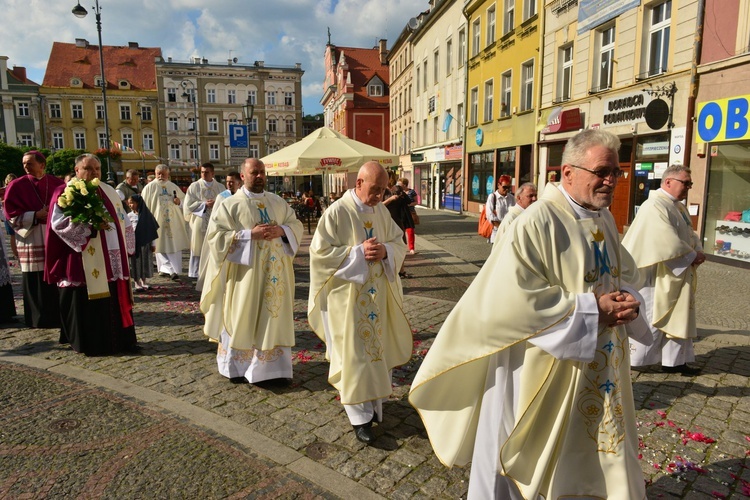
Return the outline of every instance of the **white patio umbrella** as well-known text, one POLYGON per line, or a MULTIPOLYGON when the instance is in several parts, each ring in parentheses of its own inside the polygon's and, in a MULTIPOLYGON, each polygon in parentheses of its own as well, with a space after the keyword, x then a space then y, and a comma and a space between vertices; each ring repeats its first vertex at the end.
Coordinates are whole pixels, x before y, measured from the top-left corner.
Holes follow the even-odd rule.
POLYGON ((366 161, 377 161, 386 168, 398 165, 399 156, 349 138, 329 128, 324 127, 316 130, 296 143, 286 147, 261 159, 266 167, 267 175, 310 175, 341 172, 356 172, 366 161))

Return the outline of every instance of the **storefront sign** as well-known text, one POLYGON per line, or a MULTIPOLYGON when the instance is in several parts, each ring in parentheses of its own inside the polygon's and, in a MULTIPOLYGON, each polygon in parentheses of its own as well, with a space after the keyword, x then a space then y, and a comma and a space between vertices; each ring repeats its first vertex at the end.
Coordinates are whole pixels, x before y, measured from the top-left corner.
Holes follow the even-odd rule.
POLYGON ((580 109, 576 108, 562 111, 562 108, 555 108, 550 115, 546 126, 541 132, 544 134, 559 133, 574 130, 579 130, 582 126, 580 109))
POLYGON ((634 123, 643 121, 646 109, 644 96, 643 92, 612 99, 608 99, 604 101, 604 107, 603 126, 611 126, 634 123))
POLYGON ((657 142, 647 143, 643 144, 641 154, 645 156, 662 155, 669 153, 669 141, 664 141, 662 142, 657 142))
POLYGON ((671 134, 669 157, 669 164, 682 164, 684 160, 684 155, 686 132, 686 127, 677 127, 672 129, 671 134))
POLYGON ((410 156, 411 161, 414 162, 420 162, 424 160, 424 155, 421 153, 411 153, 410 156))
POLYGON ((476 132, 475 137, 476 143, 478 146, 482 146, 484 137, 483 130, 481 129, 477 129, 476 132))
POLYGON ((745 140, 750 139, 749 113, 750 103, 750 95, 745 95, 701 103, 698 104, 698 112, 697 127, 699 140, 703 142, 722 142, 734 140, 745 140))
POLYGON ((463 147, 460 145, 456 146, 450 146, 445 148, 445 152, 444 159, 447 160, 461 160, 463 156, 463 147))

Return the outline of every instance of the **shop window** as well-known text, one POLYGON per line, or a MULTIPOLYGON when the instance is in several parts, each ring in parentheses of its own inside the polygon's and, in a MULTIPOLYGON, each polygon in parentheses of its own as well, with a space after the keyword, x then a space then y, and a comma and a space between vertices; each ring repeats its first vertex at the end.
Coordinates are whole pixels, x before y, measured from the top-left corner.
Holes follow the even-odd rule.
POLYGON ((468 177, 470 184, 468 195, 468 200, 480 203, 485 203, 488 195, 494 191, 494 177, 493 172, 494 152, 485 152, 483 153, 475 153, 469 155, 469 162, 468 177))

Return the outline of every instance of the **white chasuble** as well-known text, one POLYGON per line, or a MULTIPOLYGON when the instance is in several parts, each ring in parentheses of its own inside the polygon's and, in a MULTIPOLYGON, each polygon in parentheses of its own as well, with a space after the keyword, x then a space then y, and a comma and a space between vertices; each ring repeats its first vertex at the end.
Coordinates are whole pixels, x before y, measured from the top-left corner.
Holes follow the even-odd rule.
POLYGON ((209 229, 206 235, 210 248, 200 307, 205 317, 204 334, 218 342, 223 330, 231 337, 229 347, 236 349, 254 349, 267 351, 279 346, 292 347, 294 342, 293 303, 295 282, 292 262, 302 237, 303 226, 287 203, 276 195, 265 192, 260 195, 251 194, 243 188, 227 199, 213 212, 209 229), (250 230, 258 224, 277 224, 283 228, 288 243, 279 238, 271 240, 250 240, 250 230))
POLYGON ((184 216, 191 229, 190 236, 190 248, 192 256, 200 256, 202 252, 202 248, 206 233, 209 219, 212 209, 206 206, 206 201, 211 199, 216 200, 219 194, 225 190, 224 186, 215 180, 208 184, 203 178, 190 185, 185 196, 183 210, 184 216))
POLYGON ((391 369, 409 361, 412 349, 411 330, 402 308, 402 290, 400 280, 394 273, 390 281, 383 262, 365 262, 362 254, 356 267, 367 269, 357 277, 351 276, 347 279, 336 273, 350 260, 350 254, 367 239, 374 237, 381 243, 385 243, 393 255, 388 255, 395 269, 399 269, 406 253, 401 231, 382 204, 378 204, 370 214, 359 209, 352 190, 324 212, 310 246, 311 285, 308 306, 308 319, 313 330, 326 344, 326 357, 330 364, 328 381, 340 392, 341 402, 348 406, 387 397, 392 393, 391 369))
POLYGON ((189 242, 181 205, 174 204, 173 200, 175 196, 184 203, 185 195, 177 185, 169 181, 162 181, 154 180, 147 184, 142 191, 142 197, 159 224, 158 237, 155 242, 156 252, 163 254, 172 254, 188 248, 189 242))
POLYGON ((492 468, 482 477, 471 473, 470 497, 476 480, 484 482, 491 493, 501 482, 527 499, 573 497, 640 499, 645 497, 644 481, 638 460, 638 445, 630 373, 628 342, 625 327, 599 327, 595 297, 617 290, 638 278, 633 261, 622 249, 612 215, 605 209, 592 218, 578 218, 558 186, 549 183, 541 199, 529 207, 510 229, 444 323, 415 378, 409 400, 419 412, 438 458, 446 465, 463 465, 470 461, 475 447, 491 446, 495 451, 492 468), (491 411, 495 420, 494 433, 483 433, 480 412, 491 411))
POLYGON ((697 274, 692 262, 698 251, 703 251, 699 237, 693 230, 687 210, 684 205, 671 199, 662 189, 650 192, 648 200, 644 202, 623 240, 623 246, 630 252, 638 267, 644 284, 643 294, 646 299, 645 312, 654 333, 663 332, 668 338, 691 339, 697 336, 695 313, 695 293, 697 285, 697 274))

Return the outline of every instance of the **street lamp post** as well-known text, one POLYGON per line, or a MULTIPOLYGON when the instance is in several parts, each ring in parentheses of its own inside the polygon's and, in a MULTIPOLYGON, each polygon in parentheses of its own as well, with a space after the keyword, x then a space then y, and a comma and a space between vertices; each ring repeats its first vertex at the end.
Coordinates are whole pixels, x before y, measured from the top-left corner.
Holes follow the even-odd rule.
POLYGON ((265 152, 267 156, 269 153, 269 144, 271 135, 269 130, 266 130, 263 135, 265 147, 265 152))
POLYGON ((248 153, 247 157, 250 158, 251 156, 251 149, 250 136, 251 132, 250 128, 253 117, 254 111, 254 104, 252 104, 250 96, 248 96, 247 101, 244 107, 246 119, 247 131, 247 145, 248 153))
POLYGON ((200 167, 200 153, 199 138, 198 127, 197 104, 197 92, 195 83, 191 80, 182 80, 181 85, 184 91, 182 95, 183 98, 187 98, 192 101, 194 112, 194 128, 196 151, 196 167, 200 167), (191 87, 191 93, 187 93, 187 86, 189 83, 191 87))
MULTIPOLYGON (((95 4, 94 9, 98 35, 98 43, 100 62, 101 84, 103 103, 104 124, 105 132, 107 155, 107 181, 113 183, 115 179, 111 166, 110 152, 110 139, 108 122, 107 103, 106 89, 107 85, 107 81, 105 77, 104 67, 102 37, 101 12, 98 0, 95 0, 95 4)), ((72 13, 79 18, 84 18, 88 13, 86 9, 80 5, 80 0, 75 8, 72 9, 72 13)))

